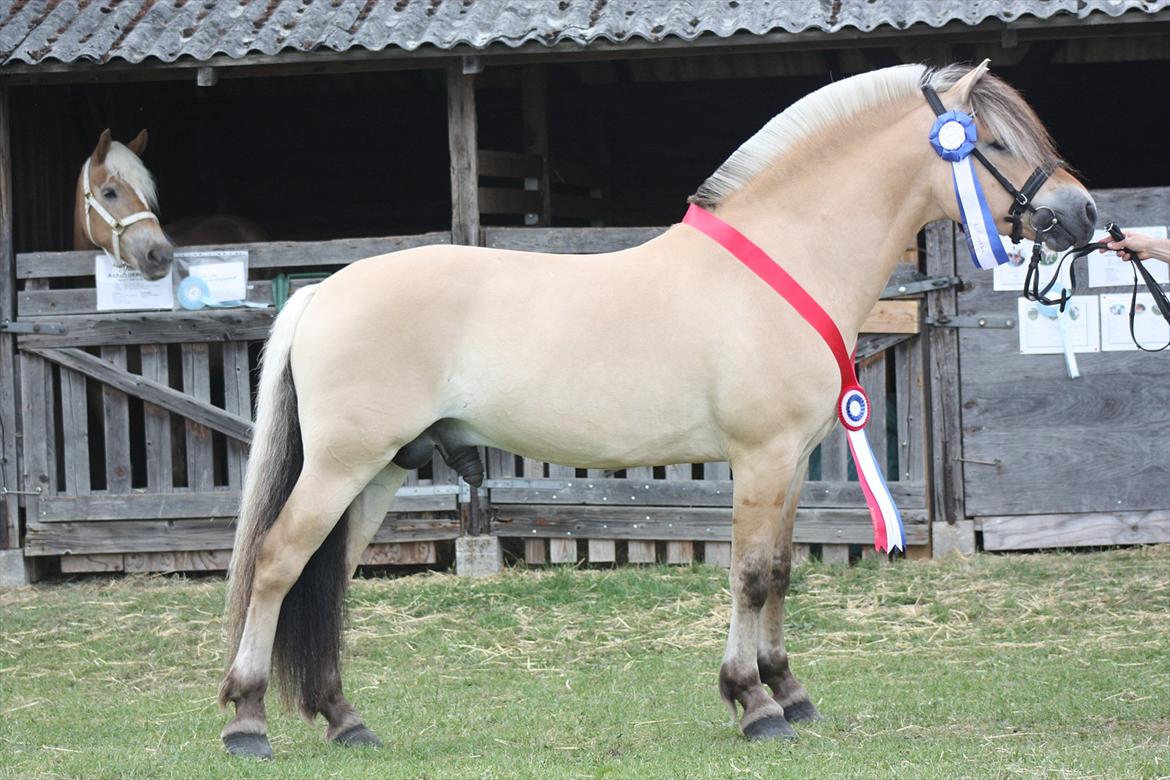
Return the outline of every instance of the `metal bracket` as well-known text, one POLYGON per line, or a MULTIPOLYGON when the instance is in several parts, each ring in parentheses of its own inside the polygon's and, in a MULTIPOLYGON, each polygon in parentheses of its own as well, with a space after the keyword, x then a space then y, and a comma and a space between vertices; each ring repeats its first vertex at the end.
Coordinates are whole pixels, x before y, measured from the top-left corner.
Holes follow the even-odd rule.
POLYGON ((67 332, 65 326, 57 323, 45 323, 25 322, 6 320, 0 321, 0 332, 6 332, 18 334, 44 333, 63 334, 67 332))
POLYGON ((942 315, 938 317, 926 317, 926 324, 935 327, 962 328, 991 329, 1013 329, 1017 326, 1014 318, 1000 315, 992 316, 977 315, 957 316, 942 315))
POLYGON ((962 285, 962 279, 957 276, 927 276, 896 285, 892 285, 884 289, 880 298, 885 299, 920 293, 945 289, 962 285))
POLYGON ((39 486, 32 490, 14 490, 0 485, 0 495, 27 495, 38 496, 43 493, 43 489, 39 486))

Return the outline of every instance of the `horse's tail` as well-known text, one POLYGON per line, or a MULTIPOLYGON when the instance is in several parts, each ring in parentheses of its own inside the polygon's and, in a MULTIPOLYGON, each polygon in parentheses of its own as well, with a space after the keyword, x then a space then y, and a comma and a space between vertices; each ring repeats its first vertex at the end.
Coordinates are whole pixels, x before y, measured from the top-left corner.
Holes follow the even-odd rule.
MULTIPOLYGON (((239 647, 252 592, 256 563, 263 541, 289 498, 303 467, 303 450, 296 392, 290 362, 290 352, 297 323, 316 290, 314 285, 293 294, 277 318, 263 353, 257 403, 257 413, 229 573, 229 591, 225 618, 229 669, 239 647)), ((287 703, 294 704, 310 718, 317 710, 317 697, 337 668, 329 659, 337 660, 340 652, 341 614, 339 593, 343 594, 349 572, 345 572, 346 524, 343 519, 309 561, 282 604, 274 646, 274 668, 287 703)), ((220 704, 226 706, 225 691, 221 690, 220 704)))

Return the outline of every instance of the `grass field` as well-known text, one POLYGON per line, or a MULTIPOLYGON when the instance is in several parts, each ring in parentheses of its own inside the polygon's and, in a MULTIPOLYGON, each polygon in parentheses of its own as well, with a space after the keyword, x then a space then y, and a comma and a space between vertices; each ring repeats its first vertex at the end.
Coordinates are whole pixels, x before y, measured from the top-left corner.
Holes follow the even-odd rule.
POLYGON ((809 563, 795 574, 787 627, 794 666, 826 720, 801 727, 794 742, 750 744, 737 735, 715 690, 729 606, 725 572, 708 567, 514 572, 476 583, 441 574, 359 581, 351 592, 346 687, 386 748, 349 751, 323 743, 320 729, 269 705, 275 763, 229 761, 217 737, 224 720, 213 702, 222 662, 219 618, 225 588, 219 579, 101 578, 0 593, 0 777, 82 777, 674 778, 887 777, 1170 777, 1170 546, 1097 553, 1001 556, 844 569, 809 563))

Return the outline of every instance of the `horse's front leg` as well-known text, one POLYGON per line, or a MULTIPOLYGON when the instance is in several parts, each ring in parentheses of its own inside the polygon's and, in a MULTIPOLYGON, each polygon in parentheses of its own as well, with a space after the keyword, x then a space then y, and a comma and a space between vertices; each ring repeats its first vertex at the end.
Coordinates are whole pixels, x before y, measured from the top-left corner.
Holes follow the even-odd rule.
POLYGON ((768 596, 762 610, 759 628, 757 663, 762 681, 772 689, 774 700, 782 706, 786 719, 790 722, 819 720, 821 716, 813 705, 805 688, 791 672, 785 646, 783 625, 785 600, 789 586, 792 557, 792 537, 800 490, 807 472, 807 458, 801 465, 787 493, 772 559, 772 574, 768 596))
POLYGON ((753 740, 795 736, 782 707, 767 691, 763 685, 757 659, 761 612, 770 594, 774 569, 774 552, 777 546, 781 511, 785 505, 794 469, 791 455, 778 458, 774 451, 756 452, 735 458, 732 464, 735 476, 733 503, 732 557, 730 577, 732 612, 727 646, 719 678, 721 695, 735 717, 738 713, 737 704, 744 709, 739 725, 744 735, 753 740))

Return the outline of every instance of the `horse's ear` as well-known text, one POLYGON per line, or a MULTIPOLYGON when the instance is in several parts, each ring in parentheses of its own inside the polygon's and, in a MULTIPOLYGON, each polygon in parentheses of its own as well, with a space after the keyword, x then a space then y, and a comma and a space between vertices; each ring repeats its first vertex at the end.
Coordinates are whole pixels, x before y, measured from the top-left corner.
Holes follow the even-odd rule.
POLYGON ((109 150, 111 142, 111 132, 108 127, 100 135, 97 145, 92 154, 92 159, 95 163, 99 164, 103 163, 109 150))
POLYGON ((954 86, 948 91, 947 95, 954 99, 954 105, 969 105, 970 94, 981 77, 989 71, 990 59, 985 59, 956 82, 954 86))
POLYGON ((127 148, 137 156, 141 158, 148 142, 148 131, 144 127, 134 139, 127 144, 127 148))

